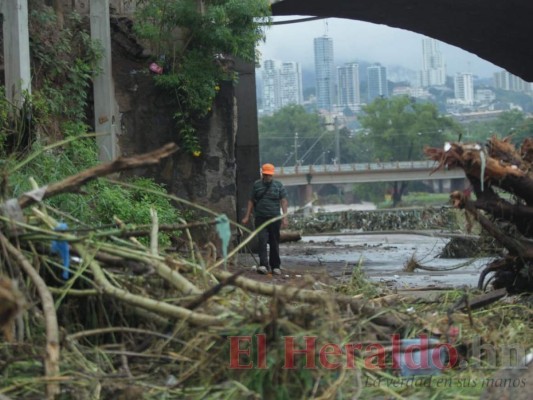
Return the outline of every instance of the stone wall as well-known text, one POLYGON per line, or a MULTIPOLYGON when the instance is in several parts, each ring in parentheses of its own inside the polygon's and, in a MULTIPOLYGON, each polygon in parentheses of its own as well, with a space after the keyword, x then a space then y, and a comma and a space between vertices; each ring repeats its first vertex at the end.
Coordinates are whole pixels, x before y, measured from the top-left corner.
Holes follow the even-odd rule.
MULTIPOLYGON (((172 157, 166 159, 158 166, 135 171, 136 175, 149 176, 166 185, 169 192, 181 198, 210 208, 219 213, 224 213, 231 219, 236 219, 236 173, 235 150, 236 121, 237 115, 233 83, 228 82, 220 84, 221 89, 218 94, 209 116, 196 127, 200 141, 202 153, 198 158, 180 150, 172 157)), ((128 156, 152 150, 170 142, 179 142, 180 134, 177 130, 173 116, 179 108, 174 97, 167 92, 155 86, 153 78, 148 69, 150 61, 143 53, 142 48, 125 32, 128 28, 127 19, 113 20, 112 39, 113 52, 112 57, 115 94, 120 116, 120 134, 118 138, 121 155, 128 156)))

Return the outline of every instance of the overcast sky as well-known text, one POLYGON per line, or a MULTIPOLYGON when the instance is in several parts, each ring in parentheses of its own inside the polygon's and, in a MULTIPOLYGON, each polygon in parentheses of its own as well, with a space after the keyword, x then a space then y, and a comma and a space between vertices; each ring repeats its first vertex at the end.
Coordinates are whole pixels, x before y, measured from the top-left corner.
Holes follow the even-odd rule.
MULTIPOLYGON (((359 21, 333 18, 320 20, 293 24, 275 25, 267 29, 265 43, 261 43, 258 48, 261 54, 261 65, 264 60, 269 59, 299 62, 303 68, 314 68, 314 60, 313 39, 326 34, 333 39, 335 64, 339 61, 357 61, 378 62, 385 66, 399 65, 417 71, 422 69, 422 35, 406 30, 359 21)), ((470 72, 481 77, 491 78, 493 73, 502 69, 495 65, 457 47, 440 42, 439 47, 447 67, 447 75, 453 75, 458 72, 470 72)), ((298 16, 276 17, 275 21, 303 18, 298 16)))

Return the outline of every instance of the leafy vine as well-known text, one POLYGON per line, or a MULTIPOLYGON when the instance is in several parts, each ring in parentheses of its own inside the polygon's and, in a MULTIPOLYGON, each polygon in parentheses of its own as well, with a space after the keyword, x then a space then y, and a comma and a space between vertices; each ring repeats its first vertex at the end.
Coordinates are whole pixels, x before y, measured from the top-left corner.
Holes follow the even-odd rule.
POLYGON ((174 116, 183 146, 192 156, 201 156, 201 150, 195 126, 196 122, 208 116, 211 110, 214 99, 220 88, 219 83, 225 80, 236 81, 237 76, 233 68, 232 56, 252 63, 256 58, 256 43, 264 38, 264 27, 270 20, 270 6, 268 0, 151 0, 141 2, 137 12, 135 28, 137 35, 148 42, 154 55, 154 60, 163 67, 162 73, 155 75, 155 83, 173 92, 177 101, 178 108, 174 116))

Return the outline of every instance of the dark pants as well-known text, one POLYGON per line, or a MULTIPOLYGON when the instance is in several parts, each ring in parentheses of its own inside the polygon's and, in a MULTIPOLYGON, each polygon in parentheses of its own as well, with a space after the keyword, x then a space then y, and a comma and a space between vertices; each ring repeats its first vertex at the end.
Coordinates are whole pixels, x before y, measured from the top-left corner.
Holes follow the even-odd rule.
MULTIPOLYGON (((279 253, 280 230, 281 226, 281 220, 274 221, 268 225, 258 233, 258 247, 259 245, 258 253, 260 261, 260 265, 266 267, 269 269, 279 268, 281 264, 279 253), (270 249, 269 253, 269 257, 267 257, 267 242, 270 249)), ((272 218, 256 217, 255 220, 255 227, 257 228, 267 221, 272 218)))

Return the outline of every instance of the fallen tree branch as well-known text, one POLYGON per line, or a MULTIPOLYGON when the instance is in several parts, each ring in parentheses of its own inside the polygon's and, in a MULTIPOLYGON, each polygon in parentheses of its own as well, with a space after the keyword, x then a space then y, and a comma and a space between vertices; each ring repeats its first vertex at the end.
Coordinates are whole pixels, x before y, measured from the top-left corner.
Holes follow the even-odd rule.
POLYGON ((8 239, 0 231, 0 240, 3 246, 7 251, 16 261, 34 284, 36 288, 42 303, 42 307, 45 319, 46 333, 46 348, 44 358, 45 376, 51 379, 46 387, 47 399, 54 399, 60 392, 60 388, 57 382, 54 382, 53 378, 57 378, 60 372, 59 365, 60 352, 58 323, 53 298, 44 281, 30 263, 18 249, 10 243, 8 239))
MULTIPOLYGON (((255 293, 271 297, 275 296, 287 301, 298 301, 315 304, 327 304, 332 302, 340 305, 349 306, 355 314, 361 314, 371 318, 374 323, 396 328, 403 326, 407 322, 394 315, 378 315, 375 308, 371 306, 368 302, 356 299, 349 296, 333 296, 321 290, 311 290, 288 286, 283 286, 264 283, 240 276, 235 279, 234 284, 242 289, 255 293)), ((219 269, 212 272, 218 280, 222 280, 230 278, 232 274, 219 269)))
MULTIPOLYGON (((184 277, 177 271, 173 270, 164 263, 156 259, 157 255, 148 256, 144 254, 138 254, 132 251, 119 250, 114 247, 101 243, 96 253, 100 252, 100 248, 106 248, 110 251, 115 250, 120 255, 140 261, 144 262, 149 265, 153 266, 157 273, 184 294, 200 294, 201 290, 184 277)), ((57 226, 57 222, 44 214, 39 210, 33 207, 32 212, 51 226, 57 226)), ((83 259, 85 256, 79 251, 87 252, 82 246, 72 246, 80 255, 83 259)))
POLYGON ((483 307, 492 303, 504 297, 507 293, 506 288, 501 288, 475 297, 469 300, 468 304, 464 299, 453 306, 452 312, 453 311, 459 310, 466 311, 468 307, 469 309, 474 310, 483 307))
MULTIPOLYGON (((104 237, 108 236, 125 237, 131 237, 146 236, 150 233, 151 225, 139 225, 128 227, 106 231, 96 232, 92 237, 104 237)), ((158 227, 160 232, 183 230, 199 227, 212 226, 216 225, 218 221, 212 220, 209 221, 195 222, 179 224, 163 224, 158 227)), ((77 231, 79 230, 67 230, 64 232, 77 231)))
POLYGON ((67 341, 75 341, 85 337, 97 335, 103 335, 109 333, 121 332, 128 333, 135 333, 143 335, 152 336, 165 339, 169 339, 169 335, 162 333, 149 330, 145 329, 125 327, 120 326, 118 327, 112 327, 96 329, 81 331, 68 335, 66 338, 67 341))
MULTIPOLYGON (((163 262, 160 261, 161 257, 144 255, 130 250, 128 251, 117 248, 103 243, 100 247, 109 253, 123 257, 127 259, 139 261, 154 268, 156 273, 176 288, 182 293, 186 295, 198 295, 202 293, 200 289, 183 276, 177 269, 173 269, 163 262)), ((77 246, 74 246, 75 251, 79 251, 77 246)))
POLYGON ((487 218, 478 211, 472 201, 466 201, 464 205, 465 210, 470 213, 483 228, 484 229, 499 242, 513 254, 522 257, 526 256, 526 247, 522 243, 515 239, 507 235, 493 223, 487 218))
POLYGON ((121 157, 110 163, 102 164, 86 170, 57 182, 23 194, 18 199, 19 208, 25 208, 44 199, 60 194, 68 192, 74 192, 80 189, 81 186, 97 178, 118 172, 149 165, 154 165, 159 163, 161 159, 167 157, 179 149, 175 143, 169 143, 161 148, 145 154, 137 156, 125 158, 121 157))
POLYGON ((242 270, 233 274, 227 278, 223 280, 211 288, 207 290, 200 296, 184 306, 184 307, 188 309, 193 310, 221 291, 223 287, 230 285, 234 283, 236 278, 246 271, 242 270))
POLYGON ((220 318, 205 314, 194 312, 185 308, 130 293, 126 290, 118 288, 109 282, 98 262, 91 258, 90 254, 80 245, 74 245, 80 255, 89 261, 89 265, 94 276, 95 281, 103 291, 105 293, 129 304, 135 306, 169 317, 177 318, 188 322, 194 325, 207 326, 222 325, 224 321, 220 318))
POLYGON ((495 272, 493 283, 494 288, 505 287, 510 293, 514 292, 531 291, 533 287, 533 247, 530 238, 533 233, 533 167, 531 163, 533 158, 533 142, 530 138, 525 140, 519 152, 508 138, 501 140, 494 136, 485 145, 457 143, 446 144, 443 149, 429 148, 424 151, 432 159, 439 162, 438 168, 447 168, 459 167, 463 169, 470 183, 470 188, 463 191, 456 191, 450 194, 454 207, 466 210, 467 217, 473 216, 483 229, 510 253, 502 259, 494 261, 481 272, 478 287, 483 288, 486 275, 490 272, 495 272), (502 196, 495 188, 502 189, 511 196, 502 196), (475 192, 476 200, 470 200, 471 189, 475 192))

